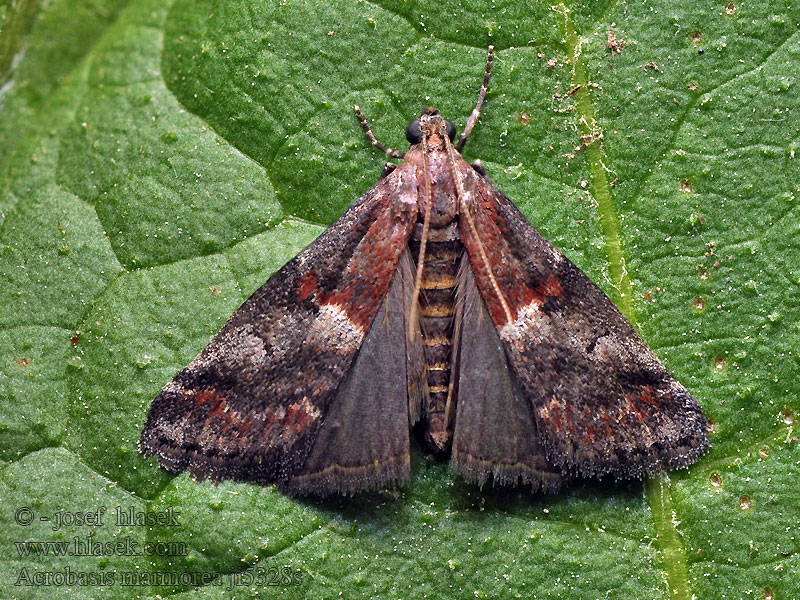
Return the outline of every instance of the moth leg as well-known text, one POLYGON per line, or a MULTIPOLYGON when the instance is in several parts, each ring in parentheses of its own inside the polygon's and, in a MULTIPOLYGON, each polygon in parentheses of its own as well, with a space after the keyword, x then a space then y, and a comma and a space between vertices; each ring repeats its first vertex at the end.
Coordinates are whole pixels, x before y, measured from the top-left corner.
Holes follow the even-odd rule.
POLYGON ((482 162, 480 159, 476 159, 470 163, 470 165, 474 171, 480 175, 486 177, 487 175, 486 171, 482 162))
POLYGON ((355 105, 354 108, 356 113, 359 118, 362 125, 365 130, 367 135, 371 141, 372 145, 381 151, 389 158, 404 158, 405 153, 387 147, 377 140, 364 116, 360 110, 359 106, 355 105))
POLYGON ((494 48, 491 44, 488 49, 488 53, 486 67, 483 82, 477 103, 470 116, 465 127, 456 144, 455 149, 460 152, 472 130, 480 115, 481 109, 484 102, 491 73, 491 69, 493 61, 493 54, 494 48))
POLYGON ((393 172, 398 166, 394 163, 386 162, 380 175, 380 179, 383 179, 393 172))

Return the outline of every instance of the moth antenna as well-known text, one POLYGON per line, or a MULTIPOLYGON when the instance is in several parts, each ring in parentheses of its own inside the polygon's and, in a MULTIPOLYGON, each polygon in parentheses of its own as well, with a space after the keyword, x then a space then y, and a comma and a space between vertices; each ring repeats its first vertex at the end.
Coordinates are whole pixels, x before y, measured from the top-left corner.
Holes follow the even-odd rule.
POLYGON ((477 247, 482 261, 485 267, 493 289, 506 315, 507 323, 512 323, 514 320, 510 307, 494 275, 483 244, 478 233, 470 211, 470 207, 466 205, 464 201, 465 195, 462 182, 460 178, 453 146, 448 137, 444 135, 444 139, 451 165, 452 174, 456 185, 456 189, 458 212, 464 216, 468 224, 477 247))
MULTIPOLYGON (((408 339, 414 340, 414 332, 411 325, 416 321, 418 308, 419 297, 422 284, 422 280, 427 241, 430 225, 432 197, 431 196, 431 186, 429 172, 427 145, 427 140, 425 134, 421 138, 423 162, 423 168, 425 183, 425 212, 419 252, 417 259, 417 267, 413 293, 412 297, 411 312, 409 322, 408 339)), ((445 134, 444 138, 449 148, 450 140, 445 134)))
POLYGON ((491 74, 491 69, 493 62, 494 47, 491 44, 488 48, 488 53, 484 78, 477 103, 470 116, 463 131, 455 145, 456 150, 460 153, 465 143, 480 115, 482 106, 484 102, 487 91, 489 81, 491 74))
POLYGON ((354 109, 373 146, 375 147, 385 154, 387 158, 396 158, 403 159, 406 153, 384 146, 380 141, 378 141, 371 129, 366 119, 362 113, 358 105, 354 105, 354 109))

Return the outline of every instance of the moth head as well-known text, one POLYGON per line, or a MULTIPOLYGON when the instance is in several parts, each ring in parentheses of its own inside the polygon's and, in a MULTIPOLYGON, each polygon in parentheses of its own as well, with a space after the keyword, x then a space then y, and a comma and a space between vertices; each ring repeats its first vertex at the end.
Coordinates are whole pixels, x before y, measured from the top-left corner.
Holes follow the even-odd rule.
POLYGON ((420 118, 411 122, 406 129, 406 138, 411 145, 418 144, 422 141, 423 132, 428 137, 441 134, 442 128, 451 141, 454 141, 457 132, 454 125, 451 121, 443 119, 435 108, 429 107, 422 110, 420 118))

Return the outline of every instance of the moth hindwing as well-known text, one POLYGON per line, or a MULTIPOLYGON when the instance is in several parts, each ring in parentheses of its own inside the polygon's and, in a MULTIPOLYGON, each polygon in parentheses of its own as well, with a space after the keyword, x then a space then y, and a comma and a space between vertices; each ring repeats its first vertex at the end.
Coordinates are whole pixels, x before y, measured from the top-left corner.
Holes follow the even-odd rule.
POLYGON ((348 494, 402 483, 409 475, 410 432, 416 424, 426 444, 436 453, 450 453, 452 465, 470 483, 527 484, 534 490, 554 491, 572 476, 642 477, 693 463, 707 449, 706 419, 696 400, 671 375, 606 295, 531 225, 507 197, 493 185, 480 165, 467 165, 459 153, 478 118, 486 94, 493 58, 491 46, 478 103, 457 143, 454 125, 429 108, 406 129, 410 148, 404 153, 384 147, 375 137, 357 106, 356 110, 374 146, 403 163, 388 165, 379 181, 314 242, 270 278, 231 317, 218 334, 154 399, 140 441, 141 450, 172 471, 188 470, 197 477, 275 482, 286 494, 348 494))

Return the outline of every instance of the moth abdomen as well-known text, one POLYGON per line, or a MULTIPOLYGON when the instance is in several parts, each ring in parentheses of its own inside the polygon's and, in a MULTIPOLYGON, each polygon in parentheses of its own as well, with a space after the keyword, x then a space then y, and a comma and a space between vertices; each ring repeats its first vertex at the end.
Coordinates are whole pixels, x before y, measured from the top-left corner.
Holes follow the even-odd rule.
MULTIPOLYGON (((431 227, 426 246, 419 299, 419 318, 423 344, 426 371, 427 395, 423 402, 422 421, 425 441, 434 451, 443 452, 448 450, 452 437, 452 424, 448 414, 455 399, 452 370, 456 280, 459 260, 463 250, 458 233, 458 228, 451 225, 441 228, 431 227)), ((409 244, 412 256, 419 257, 421 231, 416 231, 409 244)))

